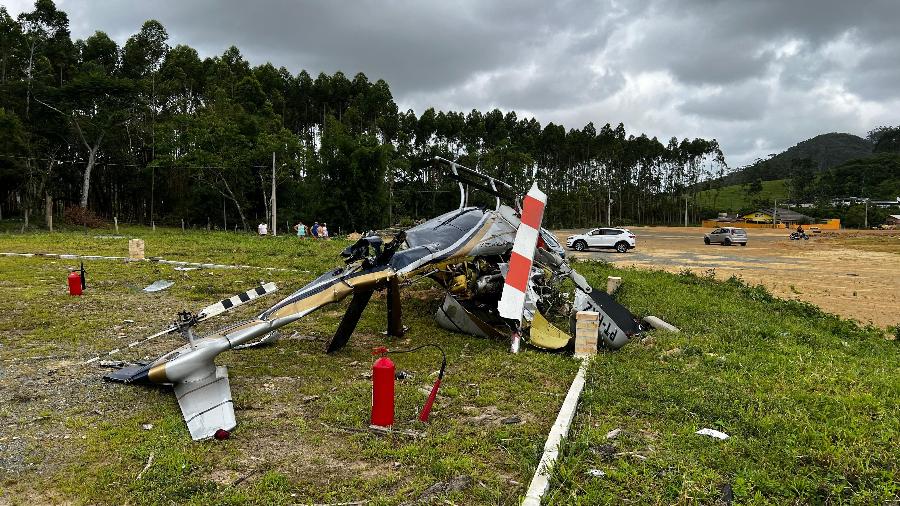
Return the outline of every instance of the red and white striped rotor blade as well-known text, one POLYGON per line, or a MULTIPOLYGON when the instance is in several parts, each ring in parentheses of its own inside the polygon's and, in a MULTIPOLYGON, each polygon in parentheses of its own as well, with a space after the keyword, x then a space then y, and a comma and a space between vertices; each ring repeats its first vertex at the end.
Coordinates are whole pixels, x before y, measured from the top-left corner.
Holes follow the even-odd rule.
POLYGON ((501 317, 521 321, 525 302, 525 295, 527 288, 547 197, 534 183, 532 187, 523 200, 521 221, 516 234, 504 286, 498 308, 501 317))

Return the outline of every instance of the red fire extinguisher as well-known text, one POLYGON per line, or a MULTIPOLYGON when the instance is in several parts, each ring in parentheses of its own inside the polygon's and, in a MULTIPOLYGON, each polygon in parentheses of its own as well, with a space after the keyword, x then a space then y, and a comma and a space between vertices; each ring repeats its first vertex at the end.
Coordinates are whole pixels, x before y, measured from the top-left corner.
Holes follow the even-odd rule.
POLYGON ((82 278, 78 271, 73 271, 68 275, 67 279, 69 290, 70 295, 75 296, 80 296, 82 293, 82 278))
MULTIPOLYGON (((387 426, 392 425, 394 420, 394 391, 395 369, 394 363, 386 356, 388 349, 384 347, 373 348, 373 355, 382 355, 373 366, 373 397, 371 419, 372 425, 387 426)), ((406 350, 392 351, 392 353, 408 353, 427 347, 437 348, 442 353, 442 363, 436 380, 418 418, 423 422, 428 422, 430 413, 446 369, 446 355, 442 348, 434 344, 426 344, 406 350)))
POLYGON ((380 347, 373 350, 373 355, 382 355, 374 363, 372 372, 373 390, 371 413, 371 424, 379 426, 392 426, 394 421, 394 399, 395 365, 385 354, 389 351, 384 347, 380 347))
POLYGON ((84 263, 82 262, 79 270, 71 271, 67 279, 70 295, 75 296, 80 296, 86 287, 86 272, 84 268, 84 263))

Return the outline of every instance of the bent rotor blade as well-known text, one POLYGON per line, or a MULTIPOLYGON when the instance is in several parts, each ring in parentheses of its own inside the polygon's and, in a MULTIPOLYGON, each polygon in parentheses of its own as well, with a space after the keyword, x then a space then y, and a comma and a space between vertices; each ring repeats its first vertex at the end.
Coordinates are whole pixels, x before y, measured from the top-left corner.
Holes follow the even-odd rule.
POLYGON ((128 349, 145 343, 155 338, 177 330, 177 326, 172 326, 164 330, 140 340, 129 343, 126 347, 113 349, 103 355, 99 355, 92 358, 81 363, 81 365, 88 365, 95 362, 118 353, 124 349, 128 349))
POLYGON ((525 303, 527 289, 544 209, 547 199, 546 195, 534 184, 523 200, 523 209, 521 215, 521 221, 516 234, 510 258, 509 267, 498 308, 501 317, 521 322, 525 303))
MULTIPOLYGON (((220 301, 205 308, 198 313, 197 322, 200 322, 228 311, 257 298, 274 292, 279 289, 275 284, 270 282, 249 290, 245 292, 220 301)), ((95 362, 118 353, 125 349, 132 348, 143 344, 155 338, 178 330, 180 328, 176 324, 147 337, 131 343, 124 347, 112 350, 103 355, 99 355, 81 363, 81 365, 88 365, 95 362)))
POLYGON ((332 353, 339 350, 345 346, 359 321, 365 308, 374 292, 374 289, 356 292, 351 300, 349 306, 334 335, 327 345, 326 349, 327 353, 332 353))
POLYGON ((401 337, 405 334, 402 322, 402 309, 400 293, 400 288, 398 279, 394 276, 388 284, 387 291, 387 318, 388 322, 387 335, 395 337, 401 337))
POLYGON ((245 292, 220 301, 205 308, 198 313, 197 321, 201 321, 231 310, 250 301, 262 296, 270 294, 278 290, 278 288, 275 284, 270 282, 249 290, 245 292))

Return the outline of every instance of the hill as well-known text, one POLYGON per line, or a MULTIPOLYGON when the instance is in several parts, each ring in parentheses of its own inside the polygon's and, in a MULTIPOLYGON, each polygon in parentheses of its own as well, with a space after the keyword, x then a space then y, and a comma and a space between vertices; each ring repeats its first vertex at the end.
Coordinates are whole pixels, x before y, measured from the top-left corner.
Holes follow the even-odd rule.
POLYGON ((742 184, 731 185, 715 189, 705 190, 698 193, 698 203, 702 208, 713 209, 719 212, 727 212, 732 213, 751 208, 754 200, 764 200, 769 201, 776 200, 784 202, 789 198, 789 181, 785 179, 762 181, 762 191, 750 195, 746 186, 742 184))
POLYGON ((766 160, 760 160, 753 164, 726 176, 721 180, 721 184, 725 186, 745 183, 760 179, 765 181, 789 178, 793 160, 812 159, 814 169, 818 172, 838 166, 851 160, 871 157, 873 150, 872 142, 855 135, 846 133, 827 133, 805 140, 786 150, 766 160))

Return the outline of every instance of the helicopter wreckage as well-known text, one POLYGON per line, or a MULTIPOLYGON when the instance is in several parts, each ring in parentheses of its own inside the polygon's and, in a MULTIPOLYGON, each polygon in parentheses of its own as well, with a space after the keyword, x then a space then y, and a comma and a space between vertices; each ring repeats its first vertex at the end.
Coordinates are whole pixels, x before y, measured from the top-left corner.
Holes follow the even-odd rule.
POLYGON ((127 365, 106 375, 106 379, 125 383, 172 385, 192 439, 199 440, 217 436, 218 431, 231 431, 237 426, 226 366, 216 366, 215 359, 223 351, 260 345, 277 340, 277 330, 325 306, 352 296, 344 317, 326 346, 327 354, 345 347, 375 290, 387 289, 388 335, 401 337, 405 331, 401 319, 401 286, 428 277, 446 290, 446 295, 434 318, 446 330, 483 337, 512 340, 516 352, 520 336, 528 345, 547 350, 572 349, 574 339, 548 322, 550 316, 570 316, 573 329, 577 311, 597 311, 600 316, 599 345, 617 350, 644 329, 640 321, 606 292, 595 289, 572 268, 556 238, 540 225, 546 196, 535 185, 520 201, 508 184, 440 157, 434 162, 449 167, 448 176, 458 182, 461 197, 458 208, 394 235, 390 240, 369 233, 341 252, 346 265, 330 270, 250 320, 231 324, 201 338, 194 335, 194 325, 278 289, 271 283, 217 303, 195 314, 183 312, 171 327, 153 336, 179 331, 188 343, 150 362, 127 365), (469 188, 485 192, 495 198, 494 210, 468 205, 469 188), (562 285, 568 279, 575 284, 573 301, 563 292, 562 285))

